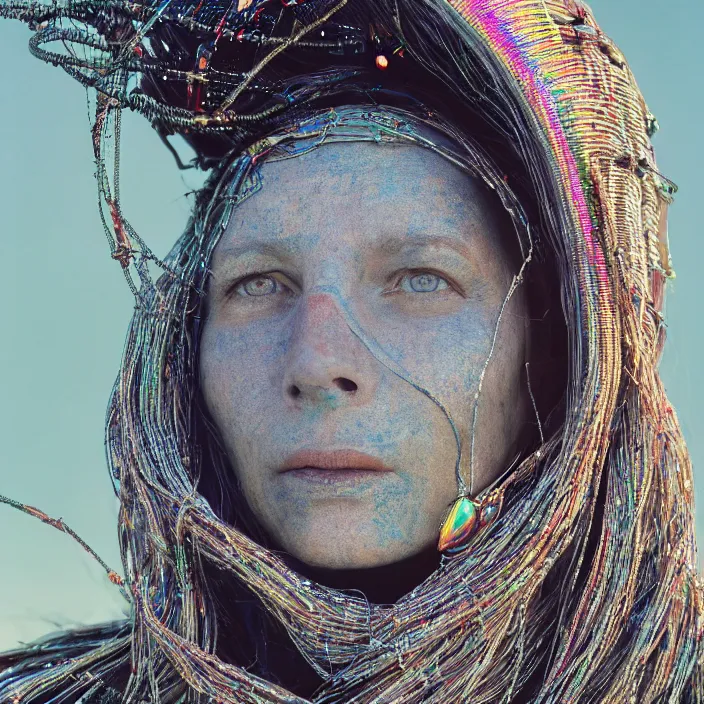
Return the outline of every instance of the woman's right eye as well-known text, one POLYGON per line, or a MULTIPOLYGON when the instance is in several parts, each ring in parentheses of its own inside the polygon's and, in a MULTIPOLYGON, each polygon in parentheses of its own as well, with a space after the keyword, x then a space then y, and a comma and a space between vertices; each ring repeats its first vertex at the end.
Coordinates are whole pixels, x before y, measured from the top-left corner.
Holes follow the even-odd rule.
POLYGON ((233 291, 239 296, 246 297, 264 297, 281 291, 284 287, 277 279, 270 275, 266 274, 257 274, 245 278, 241 280, 233 287, 233 291))

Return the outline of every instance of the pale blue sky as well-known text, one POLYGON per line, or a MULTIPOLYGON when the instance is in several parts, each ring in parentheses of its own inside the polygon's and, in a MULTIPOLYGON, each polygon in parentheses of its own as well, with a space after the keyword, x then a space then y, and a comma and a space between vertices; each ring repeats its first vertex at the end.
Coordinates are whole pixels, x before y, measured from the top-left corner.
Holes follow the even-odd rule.
MULTIPOLYGON (((115 527, 117 511, 104 461, 103 422, 108 395, 119 364, 132 299, 118 265, 110 259, 97 212, 88 117, 84 91, 65 74, 30 57, 27 50, 28 30, 20 24, 1 22, 0 27, 0 65, 2 69, 2 109, 0 113, 0 207, 2 231, 0 254, 5 274, 1 359, 0 436, 0 492, 62 517, 116 569, 120 567, 115 527)), ((699 406, 704 387, 700 351, 704 346, 700 283, 704 245, 699 222, 704 180, 701 164, 704 159, 701 29, 704 24, 704 4, 690 0, 673 0, 667 5, 650 0, 593 0, 591 4, 600 22, 625 53, 662 128, 655 140, 661 170, 682 187, 670 215, 671 249, 678 278, 671 287, 667 309, 669 335, 662 372, 670 398, 678 412, 694 461, 699 536, 704 536, 704 481, 697 472, 704 460, 704 427, 699 406)), ((0 651, 58 628, 120 616, 121 598, 98 567, 69 538, 31 518, 0 505, 0 558, 4 578, 0 582, 0 651)), ((184 227, 191 201, 184 195, 200 183, 198 174, 178 172, 170 156, 144 119, 129 114, 125 121, 122 189, 125 211, 156 252, 163 254, 184 227)))

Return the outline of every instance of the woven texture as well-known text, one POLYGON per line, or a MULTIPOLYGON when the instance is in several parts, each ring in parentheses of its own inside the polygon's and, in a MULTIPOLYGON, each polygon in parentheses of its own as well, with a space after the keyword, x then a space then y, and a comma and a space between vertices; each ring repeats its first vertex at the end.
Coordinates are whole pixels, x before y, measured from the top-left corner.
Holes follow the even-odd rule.
MULTIPOLYGON (((217 616, 204 584, 203 561, 213 563, 250 589, 286 630, 323 683, 311 702, 544 702, 704 702, 702 587, 695 566, 692 468, 674 412, 656 371, 664 339, 663 303, 666 280, 673 275, 667 244, 667 210, 676 189, 657 169, 651 139, 656 127, 622 53, 600 29, 587 5, 571 0, 251 1, 71 2, 48 5, 1 0, 0 15, 27 22, 37 30, 30 47, 37 56, 60 66, 96 93, 93 135, 103 218, 110 247, 136 297, 137 307, 107 417, 108 458, 121 502, 120 529, 125 579, 105 568, 133 607, 129 633, 96 634, 75 657, 38 660, 38 649, 8 658, 0 679, 1 701, 27 704, 62 688, 67 698, 109 678, 116 668, 133 663, 124 701, 250 703, 307 701, 278 685, 217 657, 217 616), (196 477, 219 461, 193 441, 198 327, 207 262, 233 209, 259 187, 256 170, 263 160, 290 156, 327 131, 373 129, 378 138, 422 140, 417 125, 438 125, 462 147, 455 157, 496 185, 507 208, 520 199, 521 183, 491 150, 451 132, 465 108, 503 135, 508 157, 524 164, 540 222, 528 223, 517 205, 512 211, 543 251, 551 250, 568 334, 569 373, 565 422, 526 456, 506 482, 506 500, 498 519, 395 606, 383 608, 306 580, 245 531, 238 530, 195 489, 196 477), (187 230, 164 262, 155 257, 122 210, 119 193, 120 116, 123 108, 142 112, 165 139, 179 133, 197 149, 199 166, 214 170, 187 230), (453 111, 444 122, 419 99, 402 95, 385 80, 394 73, 434 76, 453 111), (345 121, 343 105, 368 105, 370 114, 345 121)), ((16 505, 63 530, 68 529, 34 508, 16 505)))

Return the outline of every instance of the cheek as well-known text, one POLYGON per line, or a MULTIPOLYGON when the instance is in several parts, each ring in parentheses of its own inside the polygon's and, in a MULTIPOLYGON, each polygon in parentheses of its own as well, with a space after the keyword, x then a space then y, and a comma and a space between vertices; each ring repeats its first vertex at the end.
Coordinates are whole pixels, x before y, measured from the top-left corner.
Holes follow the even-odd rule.
POLYGON ((268 371, 277 367, 286 352, 287 341, 284 335, 275 333, 270 326, 263 322, 251 323, 241 327, 208 321, 205 327, 201 344, 201 379, 204 384, 216 385, 225 383, 229 385, 244 382, 254 373, 261 379, 268 371))
POLYGON ((410 378, 444 403, 454 396, 465 399, 468 394, 473 394, 476 389, 481 371, 490 349, 497 313, 482 306, 466 309, 458 314, 440 319, 413 320, 408 323, 387 328, 381 336, 383 340, 382 345, 389 355, 409 373, 410 378))
MULTIPOLYGON (((455 315, 439 319, 413 320, 404 325, 386 328, 384 348, 407 372, 411 380, 426 390, 445 407, 453 419, 463 446, 462 466, 466 472, 473 426, 475 399, 482 373, 490 353, 498 316, 503 299, 498 294, 489 301, 466 307, 455 315)), ((504 454, 506 442, 513 437, 506 426, 515 422, 513 411, 517 401, 515 388, 520 379, 523 344, 523 318, 516 312, 521 306, 509 305, 502 320, 496 345, 483 382, 477 436, 495 446, 498 459, 486 457, 492 468, 504 454), (495 436, 497 428, 501 428, 507 437, 495 436)), ((435 453, 444 459, 440 466, 452 468, 452 476, 434 478, 444 486, 454 486, 454 466, 457 458, 455 442, 448 421, 439 413, 434 415, 435 453)), ((433 493, 440 490, 432 478, 426 490, 433 493)))
POLYGON ((256 442, 258 438, 270 436, 272 429, 268 423, 280 410, 277 405, 283 383, 280 377, 282 367, 281 360, 287 349, 283 341, 273 342, 271 335, 253 325, 242 328, 208 321, 201 340, 199 373, 206 406, 217 428, 233 469, 241 485, 248 504, 259 515, 262 511, 262 496, 267 495, 262 484, 264 475, 258 469, 257 459, 261 449, 256 442))
POLYGON ((283 366, 281 362, 286 352, 286 340, 271 335, 271 330, 258 329, 265 326, 249 325, 243 328, 221 325, 215 321, 206 323, 200 349, 200 370, 201 384, 208 409, 213 417, 229 450, 233 450, 238 440, 255 432, 281 395, 277 393, 282 387, 283 366))

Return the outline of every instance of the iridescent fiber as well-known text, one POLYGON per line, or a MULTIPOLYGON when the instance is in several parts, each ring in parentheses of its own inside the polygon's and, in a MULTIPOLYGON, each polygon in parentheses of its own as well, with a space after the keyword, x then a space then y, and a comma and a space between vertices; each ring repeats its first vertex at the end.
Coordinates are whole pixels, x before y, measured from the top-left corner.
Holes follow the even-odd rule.
MULTIPOLYGON (((0 656, 0 701, 58 703, 111 682, 118 668, 131 667, 123 701, 250 703, 307 701, 218 655, 219 619, 204 565, 216 565, 255 593, 324 682, 311 701, 375 703, 604 703, 704 702, 704 593, 695 565, 692 468, 675 415, 656 371, 664 339, 662 309, 666 278, 672 276, 665 215, 675 189, 657 170, 650 138, 656 125, 622 56, 580 0, 252 0, 34 3, 27 0, 0 0, 0 16, 23 20, 36 30, 30 50, 97 91, 94 144, 106 235, 138 301, 107 418, 107 455, 121 503, 119 526, 130 621, 0 656), (258 167, 266 159, 288 158, 319 143, 343 138, 410 141, 439 152, 492 187, 516 224, 524 265, 513 284, 521 286, 538 254, 553 261, 568 335, 569 366, 564 419, 501 480, 503 503, 497 516, 476 532, 468 548, 445 558, 439 570, 392 606, 377 605, 309 581, 243 529, 242 504, 212 501, 202 487, 228 470, 199 415, 196 364, 203 297, 212 250, 233 209, 261 186, 258 167), (165 262, 156 258, 122 213, 119 186, 120 113, 125 107, 144 114, 164 138, 179 133, 197 149, 199 166, 214 169, 187 229, 165 262), (485 145, 454 126, 484 119, 496 138, 485 145), (424 71, 447 103, 425 109, 424 71), (423 136, 424 125, 447 137, 446 145, 423 136), (405 92, 383 82, 403 73, 405 92), (524 180, 511 171, 510 160, 520 162, 524 180)), ((356 331, 379 361, 391 364, 360 329, 356 331)), ((50 524, 43 512, 14 503, 50 524)))

